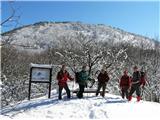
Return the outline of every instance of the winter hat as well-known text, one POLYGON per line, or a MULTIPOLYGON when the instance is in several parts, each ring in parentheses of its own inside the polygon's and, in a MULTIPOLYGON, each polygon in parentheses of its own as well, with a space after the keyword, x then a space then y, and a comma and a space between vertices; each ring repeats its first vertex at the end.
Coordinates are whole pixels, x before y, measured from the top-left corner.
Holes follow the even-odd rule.
POLYGON ((134 66, 134 69, 138 69, 138 67, 136 66, 134 66))

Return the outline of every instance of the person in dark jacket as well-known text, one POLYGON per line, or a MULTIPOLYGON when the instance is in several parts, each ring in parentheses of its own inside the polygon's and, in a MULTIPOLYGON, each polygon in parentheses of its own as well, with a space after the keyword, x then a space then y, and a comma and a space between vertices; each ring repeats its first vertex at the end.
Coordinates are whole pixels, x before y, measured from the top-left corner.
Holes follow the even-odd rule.
POLYGON ((70 89, 68 88, 67 81, 68 79, 73 80, 74 80, 67 71, 66 68, 65 64, 64 66, 63 64, 62 67, 60 71, 58 72, 57 77, 59 88, 59 97, 58 97, 60 101, 62 98, 62 94, 61 96, 63 88, 65 89, 67 94, 67 98, 68 98, 72 97, 70 95, 70 89))
POLYGON ((138 103, 141 99, 141 95, 140 97, 141 93, 140 86, 140 82, 141 78, 140 73, 138 70, 138 67, 136 66, 133 68, 134 70, 131 82, 131 88, 128 99, 130 102, 132 98, 132 94, 136 91, 137 99, 138 103))
POLYGON ((96 92, 96 96, 98 96, 99 93, 101 88, 103 89, 102 93, 101 94, 103 98, 105 95, 105 91, 107 82, 109 81, 109 77, 107 72, 104 67, 103 69, 102 67, 100 74, 99 73, 97 80, 98 78, 98 87, 96 92))
POLYGON ((78 99, 79 98, 83 98, 83 95, 85 87, 87 87, 87 81, 89 80, 89 76, 86 70, 86 65, 82 66, 82 71, 78 72, 78 79, 77 83, 79 84, 79 90, 77 94, 78 99))
POLYGON ((125 97, 125 95, 128 100, 129 93, 128 92, 131 86, 131 80, 129 76, 128 77, 128 72, 129 71, 125 70, 123 75, 120 80, 120 86, 122 94, 121 93, 123 100, 125 97))

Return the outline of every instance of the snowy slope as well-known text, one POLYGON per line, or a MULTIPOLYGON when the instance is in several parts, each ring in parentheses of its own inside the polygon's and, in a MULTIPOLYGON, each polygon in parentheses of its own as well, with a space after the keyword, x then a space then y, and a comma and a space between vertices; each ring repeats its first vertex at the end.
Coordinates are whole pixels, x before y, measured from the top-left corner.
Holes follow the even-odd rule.
POLYGON ((110 95, 112 94, 106 94, 105 98, 100 97, 95 97, 94 94, 90 95, 85 94, 85 98, 83 99, 77 99, 75 95, 69 100, 68 100, 64 97, 65 98, 61 101, 57 100, 57 94, 54 92, 52 92, 52 97, 51 99, 47 99, 47 97, 43 97, 38 99, 33 99, 30 101, 24 101, 21 103, 15 106, 16 107, 2 109, 0 117, 1 120, 8 119, 14 119, 14 120, 27 118, 26 119, 57 119, 104 119, 115 120, 113 119, 124 120, 134 119, 138 120, 142 119, 144 120, 149 119, 153 119, 155 120, 159 118, 160 108, 160 104, 156 103, 142 101, 138 103, 137 104, 136 99, 133 99, 133 101, 129 102, 126 100, 122 100, 120 96, 110 95))
POLYGON ((90 24, 86 24, 78 22, 41 22, 37 23, 22 27, 16 29, 2 34, 2 41, 6 40, 11 39, 11 44, 16 45, 28 46, 33 47, 36 49, 43 49, 47 48, 48 45, 55 47, 59 46, 60 47, 62 39, 64 38, 75 41, 77 38, 77 33, 81 33, 85 35, 87 35, 98 41, 101 41, 117 43, 126 43, 130 44, 134 46, 140 46, 142 42, 143 43, 150 44, 150 46, 146 46, 144 47, 150 48, 154 47, 154 42, 152 39, 142 36, 127 32, 117 28, 114 28, 110 26, 98 24, 99 25, 90 24))

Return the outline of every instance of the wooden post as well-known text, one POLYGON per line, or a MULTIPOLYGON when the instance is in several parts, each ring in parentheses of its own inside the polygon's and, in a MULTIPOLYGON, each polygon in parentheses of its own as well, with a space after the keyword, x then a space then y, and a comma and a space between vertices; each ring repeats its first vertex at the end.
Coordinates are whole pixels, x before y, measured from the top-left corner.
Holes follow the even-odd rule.
POLYGON ((52 75, 52 68, 51 67, 50 72, 49 85, 49 91, 48 98, 50 98, 51 94, 51 87, 52 75))
POLYGON ((29 92, 28 96, 28 100, 30 100, 31 90, 31 84, 32 72, 32 66, 30 69, 30 76, 29 83, 29 87, 28 94, 29 92))

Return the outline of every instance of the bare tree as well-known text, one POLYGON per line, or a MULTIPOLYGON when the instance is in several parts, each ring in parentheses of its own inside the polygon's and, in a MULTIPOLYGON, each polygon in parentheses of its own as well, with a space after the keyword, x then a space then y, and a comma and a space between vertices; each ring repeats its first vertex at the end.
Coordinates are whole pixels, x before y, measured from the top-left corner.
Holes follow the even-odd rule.
MULTIPOLYGON (((8 27, 9 29, 9 26, 11 30, 11 28, 15 28, 20 24, 19 21, 21 16, 20 14, 18 15, 19 8, 16 8, 14 5, 15 2, 13 1, 1 1, 4 2, 7 4, 7 9, 9 10, 5 11, 2 10, 2 15, 7 13, 4 12, 8 12, 6 18, 2 18, 4 19, 0 22, 0 24, 3 32, 3 28, 7 28, 8 27)), ((8 34, 8 35, 7 39, 3 40, 2 38, 1 45, 1 46, 10 44, 14 39, 13 39, 11 35, 8 34)), ((3 34, 6 34, 4 33, 0 34, 3 36, 3 34)))
MULTIPOLYGON (((14 1, 4 1, 2 2, 7 2, 8 4, 8 11, 10 11, 10 12, 7 17, 2 20, 0 24, 2 27, 8 27, 13 25, 13 24, 17 26, 17 24, 19 24, 18 20, 20 19, 20 15, 17 15, 16 13, 19 8, 15 8, 13 4, 14 4, 14 1)), ((3 13, 7 11, 2 11, 2 15, 6 13, 3 13)))

